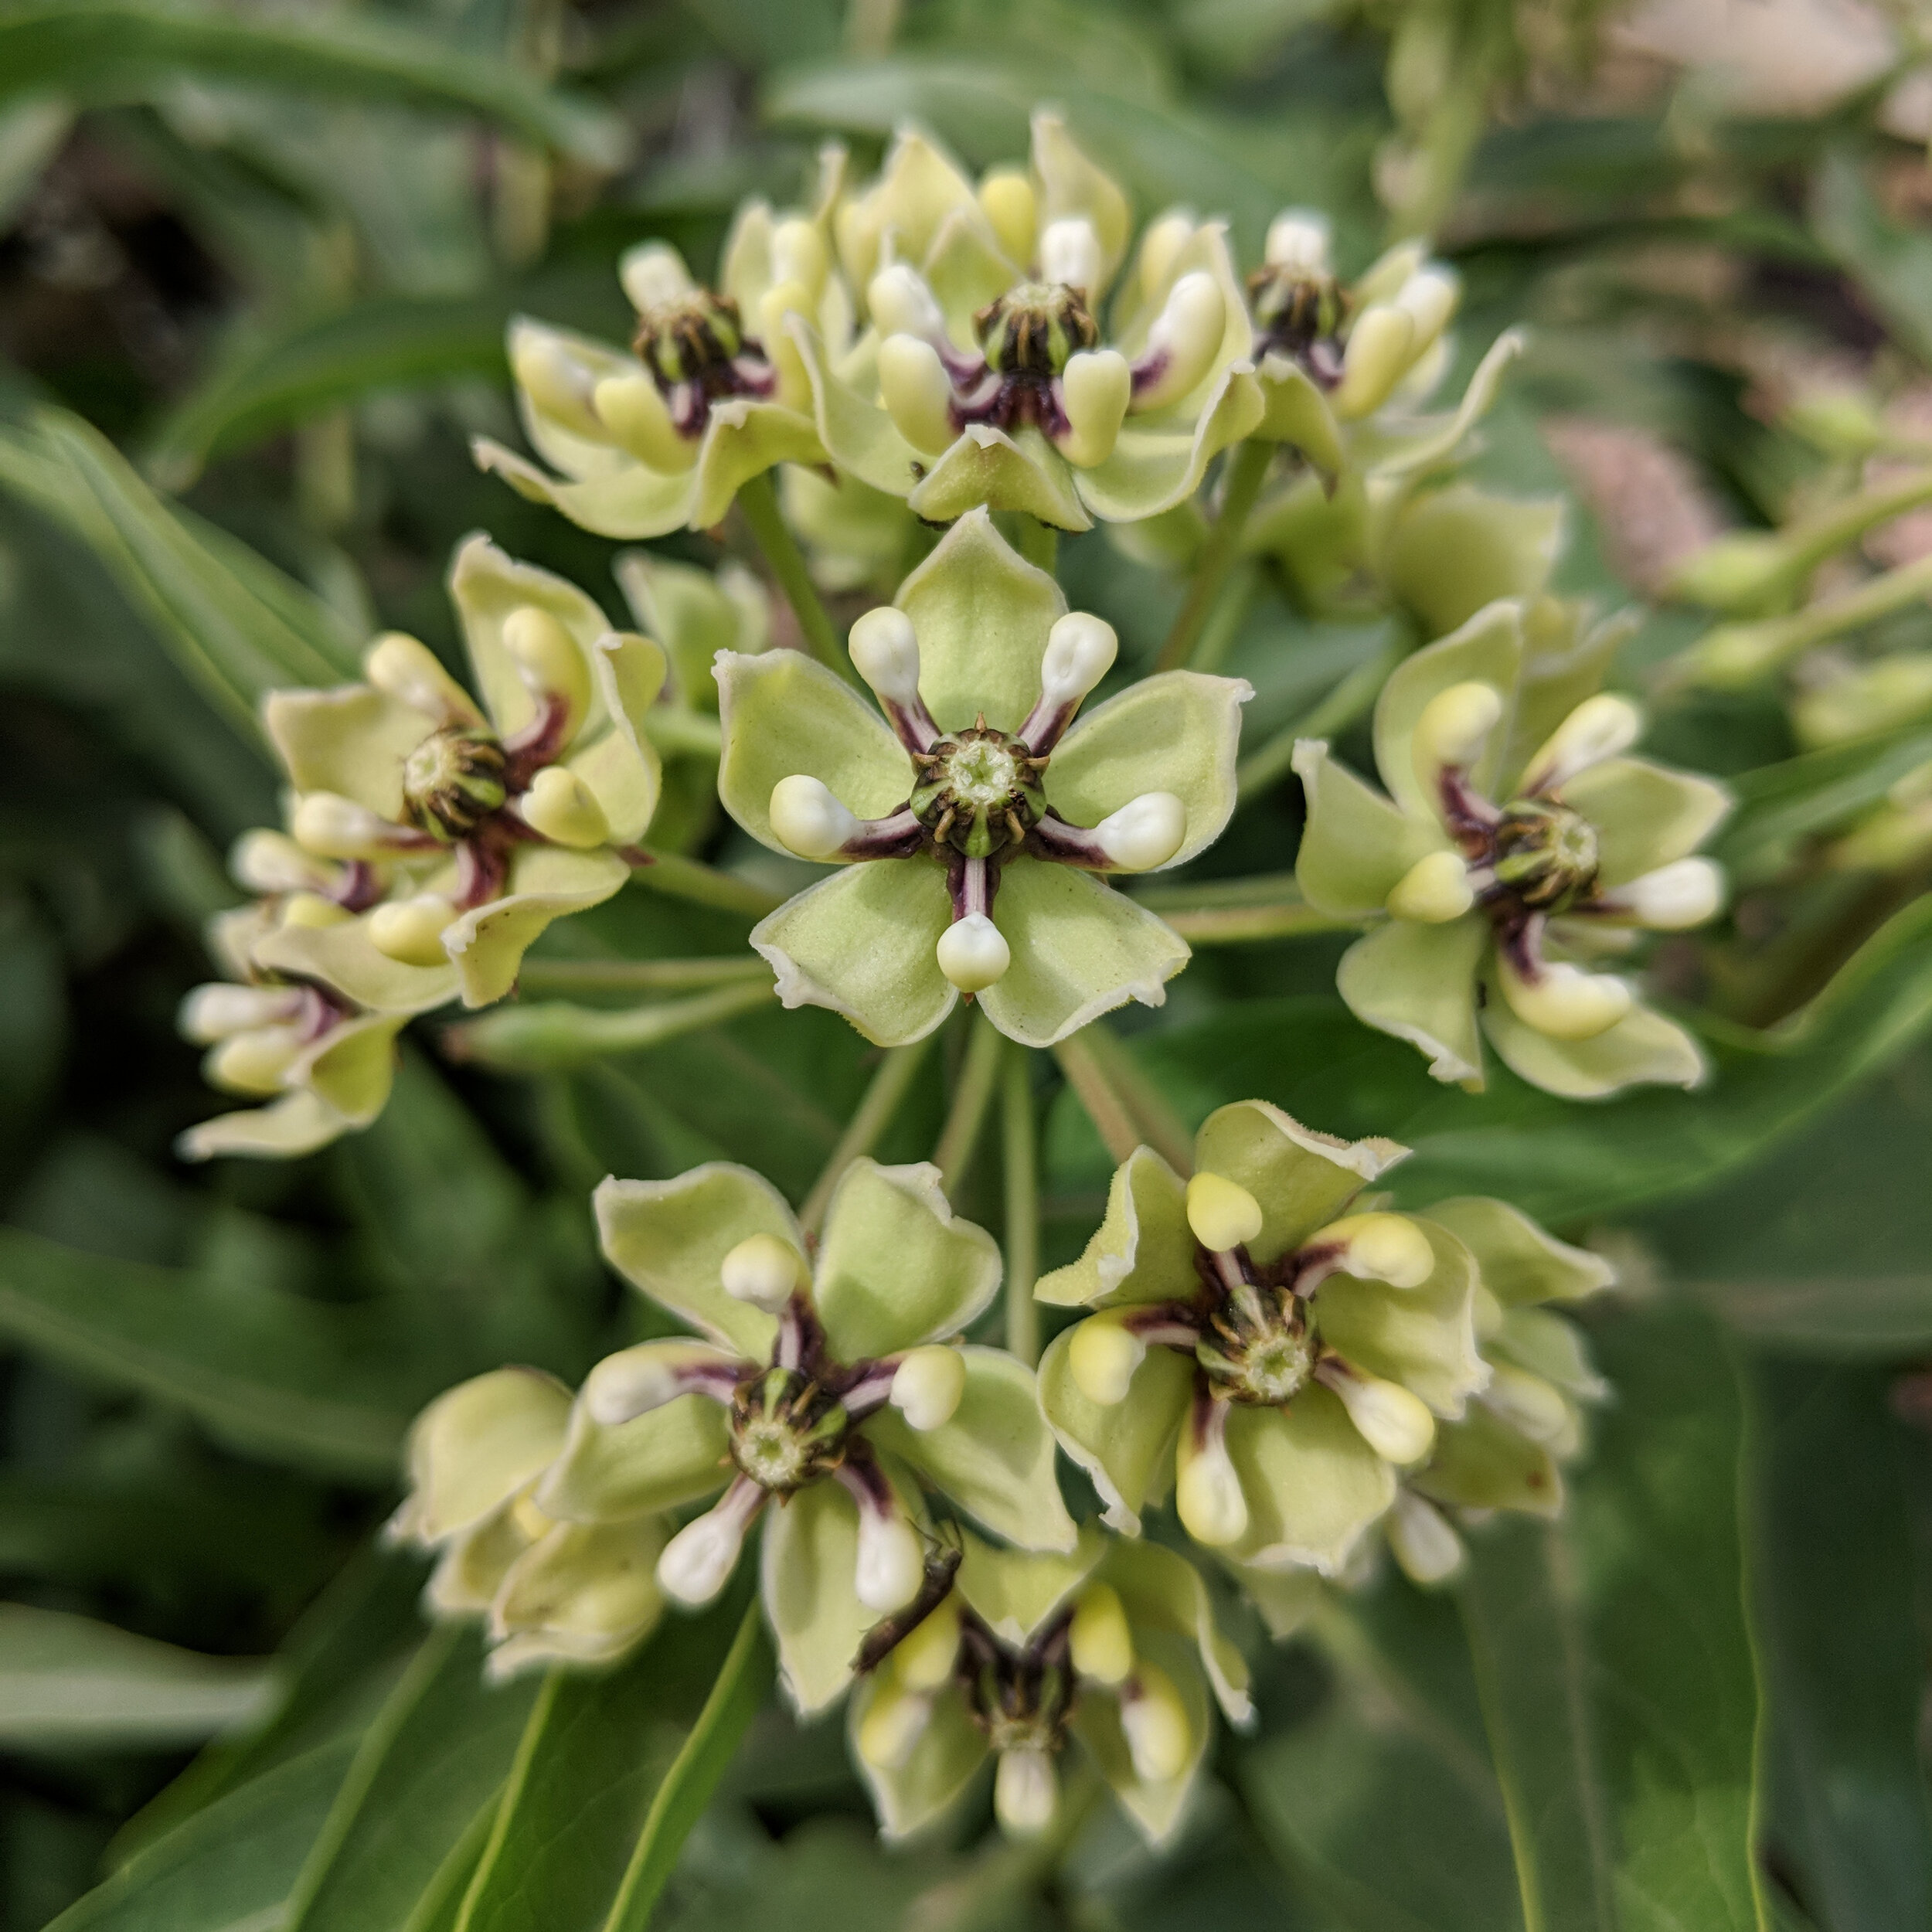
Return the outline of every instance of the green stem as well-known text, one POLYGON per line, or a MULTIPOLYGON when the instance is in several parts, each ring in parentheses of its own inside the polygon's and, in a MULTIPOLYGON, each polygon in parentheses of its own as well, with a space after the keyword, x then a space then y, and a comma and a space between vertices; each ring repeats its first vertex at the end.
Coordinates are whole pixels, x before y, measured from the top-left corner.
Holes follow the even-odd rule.
POLYGON ((765 916, 784 902, 784 895, 679 854, 652 850, 640 848, 647 862, 634 867, 632 882, 668 896, 757 919, 765 916))
POLYGON ((1399 635, 1370 658, 1349 672, 1314 708, 1278 732, 1240 763, 1236 774, 1237 799, 1243 804, 1271 787, 1291 770, 1296 743, 1302 739, 1332 737, 1369 709, 1393 668, 1408 655, 1408 638, 1399 635))
POLYGON ((1131 1109, 1112 1084, 1083 1032, 1062 1041, 1051 1049, 1057 1064, 1096 1128, 1110 1156, 1117 1165, 1124 1162, 1140 1143, 1140 1134, 1131 1109))
POLYGON ((643 730, 655 749, 665 757, 689 753, 718 760, 721 752, 721 730, 717 716, 677 703, 656 703, 647 708, 643 716, 643 730))
POLYGON ((975 1012, 965 1055, 948 1114, 932 1158, 941 1172, 942 1187, 949 1200, 955 1200, 971 1168, 997 1082, 1002 1037, 982 1012, 975 1012))
POLYGON ((1182 668, 1192 661, 1202 629, 1238 557, 1240 541, 1276 450, 1274 444, 1250 440, 1238 445, 1228 459, 1226 481, 1219 513, 1205 541, 1188 594, 1162 646, 1155 667, 1158 672, 1182 668))
POLYGON ((526 995, 594 992, 665 993, 689 992, 726 984, 767 980, 771 972, 767 963, 754 954, 740 956, 647 960, 526 958, 519 974, 519 989, 526 995))
POLYGON ((800 1211, 800 1223, 808 1233, 815 1233, 821 1223, 835 1185, 852 1161, 869 1152, 878 1142, 910 1089, 932 1042, 930 1036, 887 1051, 859 1106, 800 1211))
POLYGON ((1209 909, 1162 915, 1172 930, 1194 947, 1257 943, 1359 929, 1359 922, 1330 917, 1296 899, 1265 906, 1209 909))
POLYGON ((1056 527, 1043 522, 1023 512, 1017 519, 1019 552, 1025 560, 1050 576, 1056 573, 1060 532, 1056 527))
POLYGON ((808 649, 817 660, 855 685, 860 683, 810 576, 806 560, 781 512, 769 470, 740 485, 737 503, 768 566, 790 604, 808 649))
POLYGON ((1140 1138, 1154 1148, 1178 1172, 1191 1173, 1194 1138, 1174 1108, 1146 1073, 1128 1047, 1101 1022, 1094 1022, 1085 1030, 1088 1043, 1111 1088, 1121 1098, 1134 1120, 1140 1138))
POLYGON ((1005 1210, 1005 1342, 1008 1351, 1029 1366, 1037 1362, 1039 1350, 1039 1318, 1032 1291, 1039 1274, 1039 1209, 1036 1126, 1031 1077, 1031 1053, 1015 1044, 1005 1050, 1002 1085, 1005 1210))
POLYGON ((1253 560, 1241 560, 1230 573, 1203 627, 1190 657, 1190 668, 1205 672, 1219 672, 1252 609, 1263 579, 1260 566, 1253 560))
POLYGON ((440 1042, 446 1056, 502 1071, 529 1073, 570 1068, 605 1055, 644 1050, 685 1033, 716 1025, 764 1005, 776 996, 769 977, 761 981, 729 983, 680 1001, 668 1001, 620 1009, 587 1008, 562 1002, 502 1006, 484 1018, 444 1028, 440 1042))

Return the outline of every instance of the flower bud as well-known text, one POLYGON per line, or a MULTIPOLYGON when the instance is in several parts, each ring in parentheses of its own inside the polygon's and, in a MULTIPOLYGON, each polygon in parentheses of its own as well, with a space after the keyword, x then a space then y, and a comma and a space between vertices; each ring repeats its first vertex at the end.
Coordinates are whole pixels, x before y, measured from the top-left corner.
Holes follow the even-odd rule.
POLYGON ((279 907, 278 927, 318 930, 346 923, 355 916, 336 900, 317 893, 304 891, 291 893, 284 899, 279 907))
POLYGON ((960 1405, 965 1385, 965 1361, 958 1349, 934 1344, 913 1349, 903 1358, 893 1375, 889 1400, 913 1430, 922 1432, 936 1429, 951 1420, 960 1405))
POLYGON ((1141 300, 1150 302, 1160 294, 1181 252, 1194 235, 1196 223, 1186 212, 1177 209, 1159 218, 1148 226, 1143 236, 1138 257, 1138 272, 1141 300))
POLYGON ((377 906, 369 913, 366 929, 369 940, 377 951, 400 963, 421 968, 435 968, 449 963, 441 936, 457 917, 453 902, 439 894, 425 893, 377 906))
POLYGON ((1137 410, 1149 411, 1162 408, 1189 394, 1206 376, 1219 349, 1226 324, 1226 304, 1220 289, 1211 274, 1197 270, 1181 277, 1149 331, 1146 362, 1156 365, 1157 371, 1134 398, 1137 410))
POLYGON ((1471 910, 1475 895, 1462 856, 1454 851, 1445 850, 1428 855, 1412 866, 1388 896, 1386 910, 1396 918, 1433 924, 1450 922, 1471 910))
POLYGON ((768 811, 774 834, 787 849, 802 858, 821 862, 834 859, 859 830, 859 822, 820 780, 807 774, 795 774, 781 780, 774 788, 768 811))
POLYGON ((1394 305, 1410 316, 1415 330, 1409 359, 1412 362, 1437 341, 1460 304, 1460 279, 1446 267, 1430 264, 1410 277, 1395 298, 1394 305))
POLYGON ((362 661, 364 675, 372 685, 440 724, 482 726, 485 721, 471 699, 425 645, 406 634, 390 631, 376 640, 366 651, 362 661))
POLYGON ((1677 567, 1668 586, 1672 594, 1682 600, 1719 611, 1743 611, 1762 606, 1792 575, 1792 556, 1775 532, 1757 531, 1729 532, 1712 540, 1677 567))
POLYGON ((1105 676, 1117 656, 1117 636, 1113 627, 1104 620, 1086 612, 1072 611, 1058 619, 1050 630, 1041 668, 1043 702, 1056 706, 1077 706, 1105 676))
POLYGON ((927 1696, 904 1694, 887 1683, 882 1683, 859 1726, 856 1741, 859 1752, 866 1762, 880 1771, 898 1772, 904 1769, 931 1718, 931 1702, 927 1696))
POLYGON ((1253 1196, 1239 1184, 1213 1172, 1203 1171, 1193 1175, 1186 1185, 1185 1210, 1190 1227, 1201 1244, 1212 1252, 1224 1252, 1251 1242, 1260 1234, 1264 1223, 1263 1210, 1253 1196))
POLYGON ((898 608, 886 604, 866 612, 853 623, 848 637, 848 650, 855 668, 883 702, 909 708, 920 702, 920 658, 917 637, 910 618, 898 608))
POLYGON ((225 1090, 255 1097, 267 1097, 282 1091, 287 1073, 301 1052, 301 1044, 294 1030, 286 1026, 271 1026, 234 1033, 214 1046, 203 1060, 203 1075, 209 1083, 225 1090))
POLYGON ((909 444, 927 456, 937 456, 950 447, 957 435, 951 413, 952 396, 951 384, 937 352, 930 342, 910 332, 896 332, 880 343, 877 369, 881 400, 893 422, 909 444))
POLYGON ((1269 266, 1299 269, 1313 275, 1330 273, 1332 224, 1325 213, 1304 209, 1289 209, 1277 216, 1268 228, 1264 257, 1269 266))
POLYGON ((1536 1030, 1556 1039, 1580 1041, 1596 1037, 1622 1019, 1631 1009, 1634 998, 1627 983, 1614 975, 1589 974, 1569 962, 1544 961, 1535 981, 1523 978, 1506 949, 1498 953, 1498 978, 1505 999, 1516 1016, 1536 1030))
POLYGON ((949 1594, 896 1646, 891 1655, 900 1683, 910 1691, 931 1692, 941 1688, 951 1679, 957 1658, 961 1625, 957 1600, 949 1594))
POLYGON ((1110 863, 1122 869, 1136 872, 1150 870, 1168 863, 1179 850, 1185 838, 1186 815, 1183 801, 1171 792, 1155 791, 1141 794, 1104 818, 1093 828, 1095 838, 1110 863))
POLYGON ((230 875, 244 889, 262 895, 316 889, 328 883, 326 870, 291 838, 280 832, 258 828, 242 834, 231 849, 229 861, 230 875))
POLYGON ((884 1616, 903 1609, 916 1597, 924 1576, 923 1553, 917 1534, 896 1509, 877 1509, 862 1506, 859 1512, 858 1546, 854 1577, 855 1591, 861 1604, 884 1616))
POLYGON ((1440 768, 1467 769, 1480 757, 1488 735, 1502 718, 1505 704, 1501 693, 1487 683, 1470 682, 1453 685, 1437 694, 1423 709, 1417 721, 1411 742, 1417 775, 1432 792, 1436 776, 1440 768))
POLYGON ((1434 1251, 1427 1236, 1412 1219, 1400 1213, 1372 1212, 1347 1216, 1327 1226, 1316 1238, 1322 1243, 1337 1242, 1343 1246, 1339 1268, 1359 1278, 1379 1280, 1403 1290, 1420 1287, 1434 1272, 1434 1251))
POLYGON ((1491 1379, 1480 1398, 1490 1410, 1534 1441, 1548 1445, 1560 1440, 1571 1431, 1571 1413, 1560 1391, 1543 1378, 1509 1363, 1495 1365, 1491 1379))
POLYGON ((868 311, 881 341, 903 333, 933 345, 945 338, 944 315, 927 284, 915 269, 905 263, 896 263, 882 270, 872 277, 867 288, 868 311))
POLYGON ((1626 910, 1640 924, 1651 930, 1668 931, 1687 930, 1702 924, 1715 916, 1724 901, 1724 879, 1722 869, 1709 858, 1691 856, 1668 863, 1618 887, 1610 896, 1614 905, 1626 910))
POLYGON ((955 920, 940 937, 936 947, 936 958, 944 976, 962 993, 976 993, 998 981, 1012 963, 1009 945, 989 916, 975 912, 955 920))
MULTIPOLYGON (((657 1580, 668 1596, 692 1608, 700 1607, 713 1600, 723 1588, 738 1560, 749 1519, 746 1511, 736 1505, 735 1495, 730 1493, 715 1506, 681 1529, 666 1545, 656 1566, 657 1580)), ((745 1485, 754 1500, 760 1493, 752 1485, 745 1485)))
POLYGON ((1056 440, 1063 456, 1077 468, 1092 468, 1114 454, 1121 427, 1133 396, 1132 370, 1125 357, 1113 349, 1080 351, 1070 356, 1061 377, 1062 402, 1068 428, 1056 440))
POLYGON ((692 293, 695 285, 677 250, 662 242, 647 242, 627 250, 619 261, 619 278, 627 296, 639 314, 679 300, 692 293))
POLYGON ((1420 1461, 1434 1447, 1435 1418, 1419 1398, 1402 1385, 1335 1364, 1325 1364, 1317 1376, 1340 1398, 1358 1432, 1379 1457, 1389 1462, 1404 1466, 1420 1461))
POLYGON ((1601 692, 1584 701, 1570 713, 1528 764, 1522 790, 1539 795, 1556 791, 1585 770, 1631 748, 1641 733, 1643 721, 1641 712, 1628 699, 1601 692))
POLYGON ((996 1815, 1005 1832, 1017 1838, 1026 1838, 1039 1836, 1050 1827, 1058 1809, 1059 1791, 1056 1769, 1050 1757, 1043 1751, 1015 1749, 1000 1753, 995 1775, 995 1799, 996 1815))
POLYGON ((559 337, 536 325, 520 324, 512 327, 509 356, 515 381, 538 413, 580 437, 597 441, 604 440, 604 430, 592 405, 595 375, 559 337))
POLYGON ((749 1236, 733 1247, 725 1256, 720 1267, 720 1279, 726 1292, 736 1300, 776 1315, 805 1287, 808 1279, 803 1258, 791 1243, 776 1236, 762 1233, 749 1236))
POLYGON ((1121 1684, 1134 1668, 1134 1654, 1129 1623, 1117 1592, 1104 1582, 1090 1582, 1082 1590, 1076 1602, 1069 1630, 1070 1652, 1073 1667, 1081 1679, 1108 1685, 1121 1684))
POLYGON ((682 434, 673 421, 657 382, 648 374, 638 372, 607 376, 597 383, 593 395, 594 411, 611 440, 648 468, 662 474, 680 474, 692 468, 699 457, 702 439, 682 434))
POLYGON ((1405 1488, 1398 1488, 1396 1501, 1384 1522, 1387 1540, 1399 1565, 1412 1581, 1425 1587, 1444 1581, 1461 1567, 1466 1555, 1458 1533, 1437 1508, 1405 1488))
POLYGON ((1099 237, 1093 223, 1083 216, 1066 216, 1049 222, 1039 238, 1039 254, 1042 279, 1047 283, 1065 285, 1089 296, 1099 294, 1104 256, 1099 237))
POLYGON ((590 673, 585 655, 565 625, 551 613, 536 605, 525 605, 511 612, 502 622, 501 634, 504 648, 515 663, 523 685, 537 696, 562 699, 569 708, 568 731, 574 729, 587 709, 590 694, 590 673))
POLYGON ((1238 1475, 1226 1449, 1222 1427, 1210 1427, 1205 1440, 1197 1440, 1195 1427, 1184 1423, 1179 1440, 1175 1501, 1181 1521, 1192 1538, 1209 1547, 1224 1547, 1238 1542, 1248 1529, 1249 1513, 1238 1475))
POLYGON ((379 852, 391 841, 395 828, 374 811, 337 794, 318 791, 304 794, 298 802, 291 822, 296 842, 311 852, 328 858, 352 859, 379 852))
POLYGON ((1015 168, 992 170, 981 181, 978 192, 978 202, 1001 247, 1012 263, 1023 266, 1032 260, 1038 228, 1037 200, 1031 181, 1024 170, 1015 168))
POLYGON ((1350 420, 1371 414, 1385 402, 1412 362, 1416 325, 1408 312, 1392 304, 1371 305, 1358 315, 1343 350, 1343 376, 1329 399, 1332 412, 1339 420, 1350 420))
POLYGON ((195 1044, 208 1046, 239 1033, 293 1019, 304 1001, 301 988, 294 987, 256 987, 228 982, 212 982, 193 988, 184 998, 178 1012, 177 1026, 182 1036, 195 1044))
POLYGON ((775 283, 794 282, 803 285, 814 301, 823 288, 829 269, 829 254, 823 234, 816 223, 801 216, 792 216, 779 222, 772 230, 770 250, 775 283))
POLYGON ((1137 1777, 1147 1784, 1165 1784, 1179 1777, 1185 1768, 1193 1740, 1187 1712, 1172 1680, 1156 1667, 1143 1662, 1138 1669, 1130 1694, 1122 1694, 1120 1709, 1121 1725, 1137 1777))
POLYGON ((526 823, 553 843, 574 849, 587 849, 607 843, 611 834, 608 820, 597 798, 584 783, 566 767, 553 765, 538 770, 519 802, 519 810, 526 823))
POLYGON ((1120 1315, 1102 1312, 1082 1321, 1073 1328, 1068 1345, 1068 1367, 1077 1386, 1088 1400, 1102 1406, 1114 1406, 1125 1399, 1132 1379, 1146 1355, 1146 1344, 1124 1325, 1120 1315))

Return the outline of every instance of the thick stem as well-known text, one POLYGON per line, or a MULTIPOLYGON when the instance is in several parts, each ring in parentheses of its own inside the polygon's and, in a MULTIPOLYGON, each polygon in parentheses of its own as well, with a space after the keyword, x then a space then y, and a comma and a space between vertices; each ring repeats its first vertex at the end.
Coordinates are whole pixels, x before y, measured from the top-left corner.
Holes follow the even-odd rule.
POLYGON ((519 989, 526 995, 594 992, 669 993, 694 991, 722 985, 761 981, 770 977, 770 966, 757 955, 644 960, 596 959, 526 959, 519 974, 519 989))
POLYGON ((740 485, 737 503, 767 565, 789 602, 810 652, 820 662, 855 685, 863 688, 812 582, 805 558, 781 513, 770 471, 766 471, 740 485))
POLYGON ((768 978, 727 983, 682 1000, 659 1002, 631 1009, 599 1009, 561 1002, 508 1005, 479 1019, 447 1027, 441 1035, 442 1049, 447 1057, 511 1073, 549 1071, 577 1066, 608 1054, 640 1051, 689 1032, 714 1026, 763 1006, 775 997, 775 988, 768 978))
POLYGON ((1145 909, 1156 913, 1191 945, 1240 944, 1354 929, 1358 922, 1330 917, 1305 903, 1293 872, 1172 886, 1156 886, 1131 895, 1145 909))
POLYGON ((1274 444, 1251 440, 1239 444, 1228 458, 1227 478, 1220 512, 1203 546, 1188 594, 1162 646, 1155 668, 1159 672, 1182 668, 1191 663, 1204 625, 1238 556, 1240 539, 1276 450, 1274 444))
POLYGON ((1052 1049, 1056 1061, 1098 1132, 1111 1158, 1117 1164, 1124 1162, 1140 1143, 1140 1135, 1132 1111, 1111 1083, 1085 1036, 1090 1028, 1058 1043, 1052 1049))
POLYGON ((1008 1351, 1029 1366, 1037 1362, 1039 1350, 1038 1308, 1032 1294, 1039 1270, 1039 1212, 1036 1129, 1029 1050, 1015 1044, 1005 1049, 1002 1097, 1005 1208, 1005 1341, 1008 1351))
POLYGON ((1190 668, 1205 672, 1219 672, 1252 608, 1262 581, 1261 565, 1251 559, 1239 561, 1230 572, 1202 628, 1190 659, 1190 668))
POLYGON ((949 1112, 933 1157, 941 1172, 942 1187, 949 1200, 956 1200, 974 1158, 998 1078, 1002 1038, 983 1012, 976 1012, 949 1112))
POLYGON ((1178 1114, 1137 1062, 1130 1049, 1098 1020, 1086 1029, 1085 1036, 1112 1089, 1121 1097, 1135 1121, 1140 1136, 1183 1176, 1191 1172, 1194 1138, 1178 1114))
POLYGON ((910 1089, 930 1045, 932 1036, 887 1051, 859 1106, 800 1211, 800 1223, 809 1234, 818 1231, 838 1179, 853 1160, 869 1152, 878 1142, 910 1089))
POLYGON ((639 848, 626 854, 640 861, 632 872, 632 881, 661 894, 756 919, 761 918, 784 903, 784 895, 682 855, 639 848))

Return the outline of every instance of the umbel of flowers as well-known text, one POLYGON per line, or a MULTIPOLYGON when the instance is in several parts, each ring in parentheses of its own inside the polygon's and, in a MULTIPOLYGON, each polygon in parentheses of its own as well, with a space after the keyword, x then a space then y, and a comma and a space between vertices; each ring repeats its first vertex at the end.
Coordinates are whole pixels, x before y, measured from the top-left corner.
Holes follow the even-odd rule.
POLYGON ((1685 1029, 1641 1002, 1628 978, 1595 968, 1626 951, 1642 930, 1683 930, 1711 919, 1723 897, 1719 869, 1695 852, 1728 810, 1729 794, 1716 783, 1627 755, 1642 727, 1635 705, 1614 694, 1588 695, 1601 671, 1593 662, 1538 661, 1526 650, 1521 605, 1504 600, 1406 661, 1387 680, 1374 713, 1375 757, 1387 795, 1376 793, 1332 760, 1325 743, 1306 742, 1295 755, 1309 813, 1296 869, 1308 901, 1334 916, 1377 922, 1341 962, 1337 988, 1358 1018, 1427 1052, 1437 1078, 1481 1085, 1483 1035, 1519 1077, 1568 1098, 1594 1097, 1639 1082, 1693 1086, 1705 1070, 1702 1053, 1685 1029))
POLYGON ((888 1840, 917 1834, 955 1805, 992 1757, 996 1815, 1009 1834, 1027 1838, 1049 1828, 1059 1811, 1061 1755, 1076 1740, 1151 1845, 1168 1842, 1182 1819, 1212 1737, 1213 1702, 1238 1726, 1252 1721, 1247 1667, 1239 1650, 1218 1628, 1205 1583, 1185 1557, 1155 1545, 1116 1541, 1090 1526, 1071 1553, 1041 1554, 996 1549, 967 1532, 931 1566, 936 1589, 908 1613, 869 1634, 849 1715, 849 1735, 888 1840))
POLYGON ((1131 998, 1156 1005, 1189 951, 1167 925, 1106 884, 1104 875, 1180 864, 1213 842, 1233 811, 1239 706, 1251 693, 1245 682, 1189 672, 1167 672, 1132 685, 1073 725, 1080 705, 1112 665, 1116 639, 1104 621, 1069 611, 1056 583, 1011 551, 982 509, 963 516, 889 607, 867 614, 852 631, 852 658, 879 699, 883 717, 840 679, 795 652, 718 658, 724 740, 719 794, 737 823, 771 849, 842 867, 787 903, 754 930, 751 942, 774 965, 784 1002, 830 1006, 883 1045, 914 1040, 934 1029, 965 993, 1012 1039, 1043 1047, 1131 998))

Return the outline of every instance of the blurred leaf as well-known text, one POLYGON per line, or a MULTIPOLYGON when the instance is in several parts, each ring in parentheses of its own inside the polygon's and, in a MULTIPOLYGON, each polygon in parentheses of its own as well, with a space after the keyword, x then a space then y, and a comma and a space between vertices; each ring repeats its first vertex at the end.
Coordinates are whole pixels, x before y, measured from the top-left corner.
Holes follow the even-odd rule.
POLYGON ((379 17, 309 9, 292 14, 244 13, 154 0, 47 0, 46 4, 14 5, 0 16, 0 100, 61 90, 93 102, 142 97, 175 80, 223 78, 283 90, 308 90, 362 99, 390 99, 475 112, 599 166, 617 165, 626 145, 621 128, 607 109, 545 88, 520 70, 379 17))
POLYGON ((1932 365, 1932 238, 1888 220, 1867 182, 1863 155, 1843 146, 1825 155, 1817 169, 1811 191, 1811 216, 1818 235, 1840 265, 1855 280, 1887 328, 1923 364, 1932 365))
POLYGON ((266 1664, 206 1656, 71 1614, 15 1604, 0 1604, 0 1740, 15 1748, 66 1750, 138 1745, 151 1747, 195 1740, 261 1717, 279 1692, 266 1664))
POLYGON ((50 1097, 64 1055, 68 1018, 60 948, 28 902, 10 893, 0 893, 0 1148, 11 1153, 31 1131, 50 1097))

